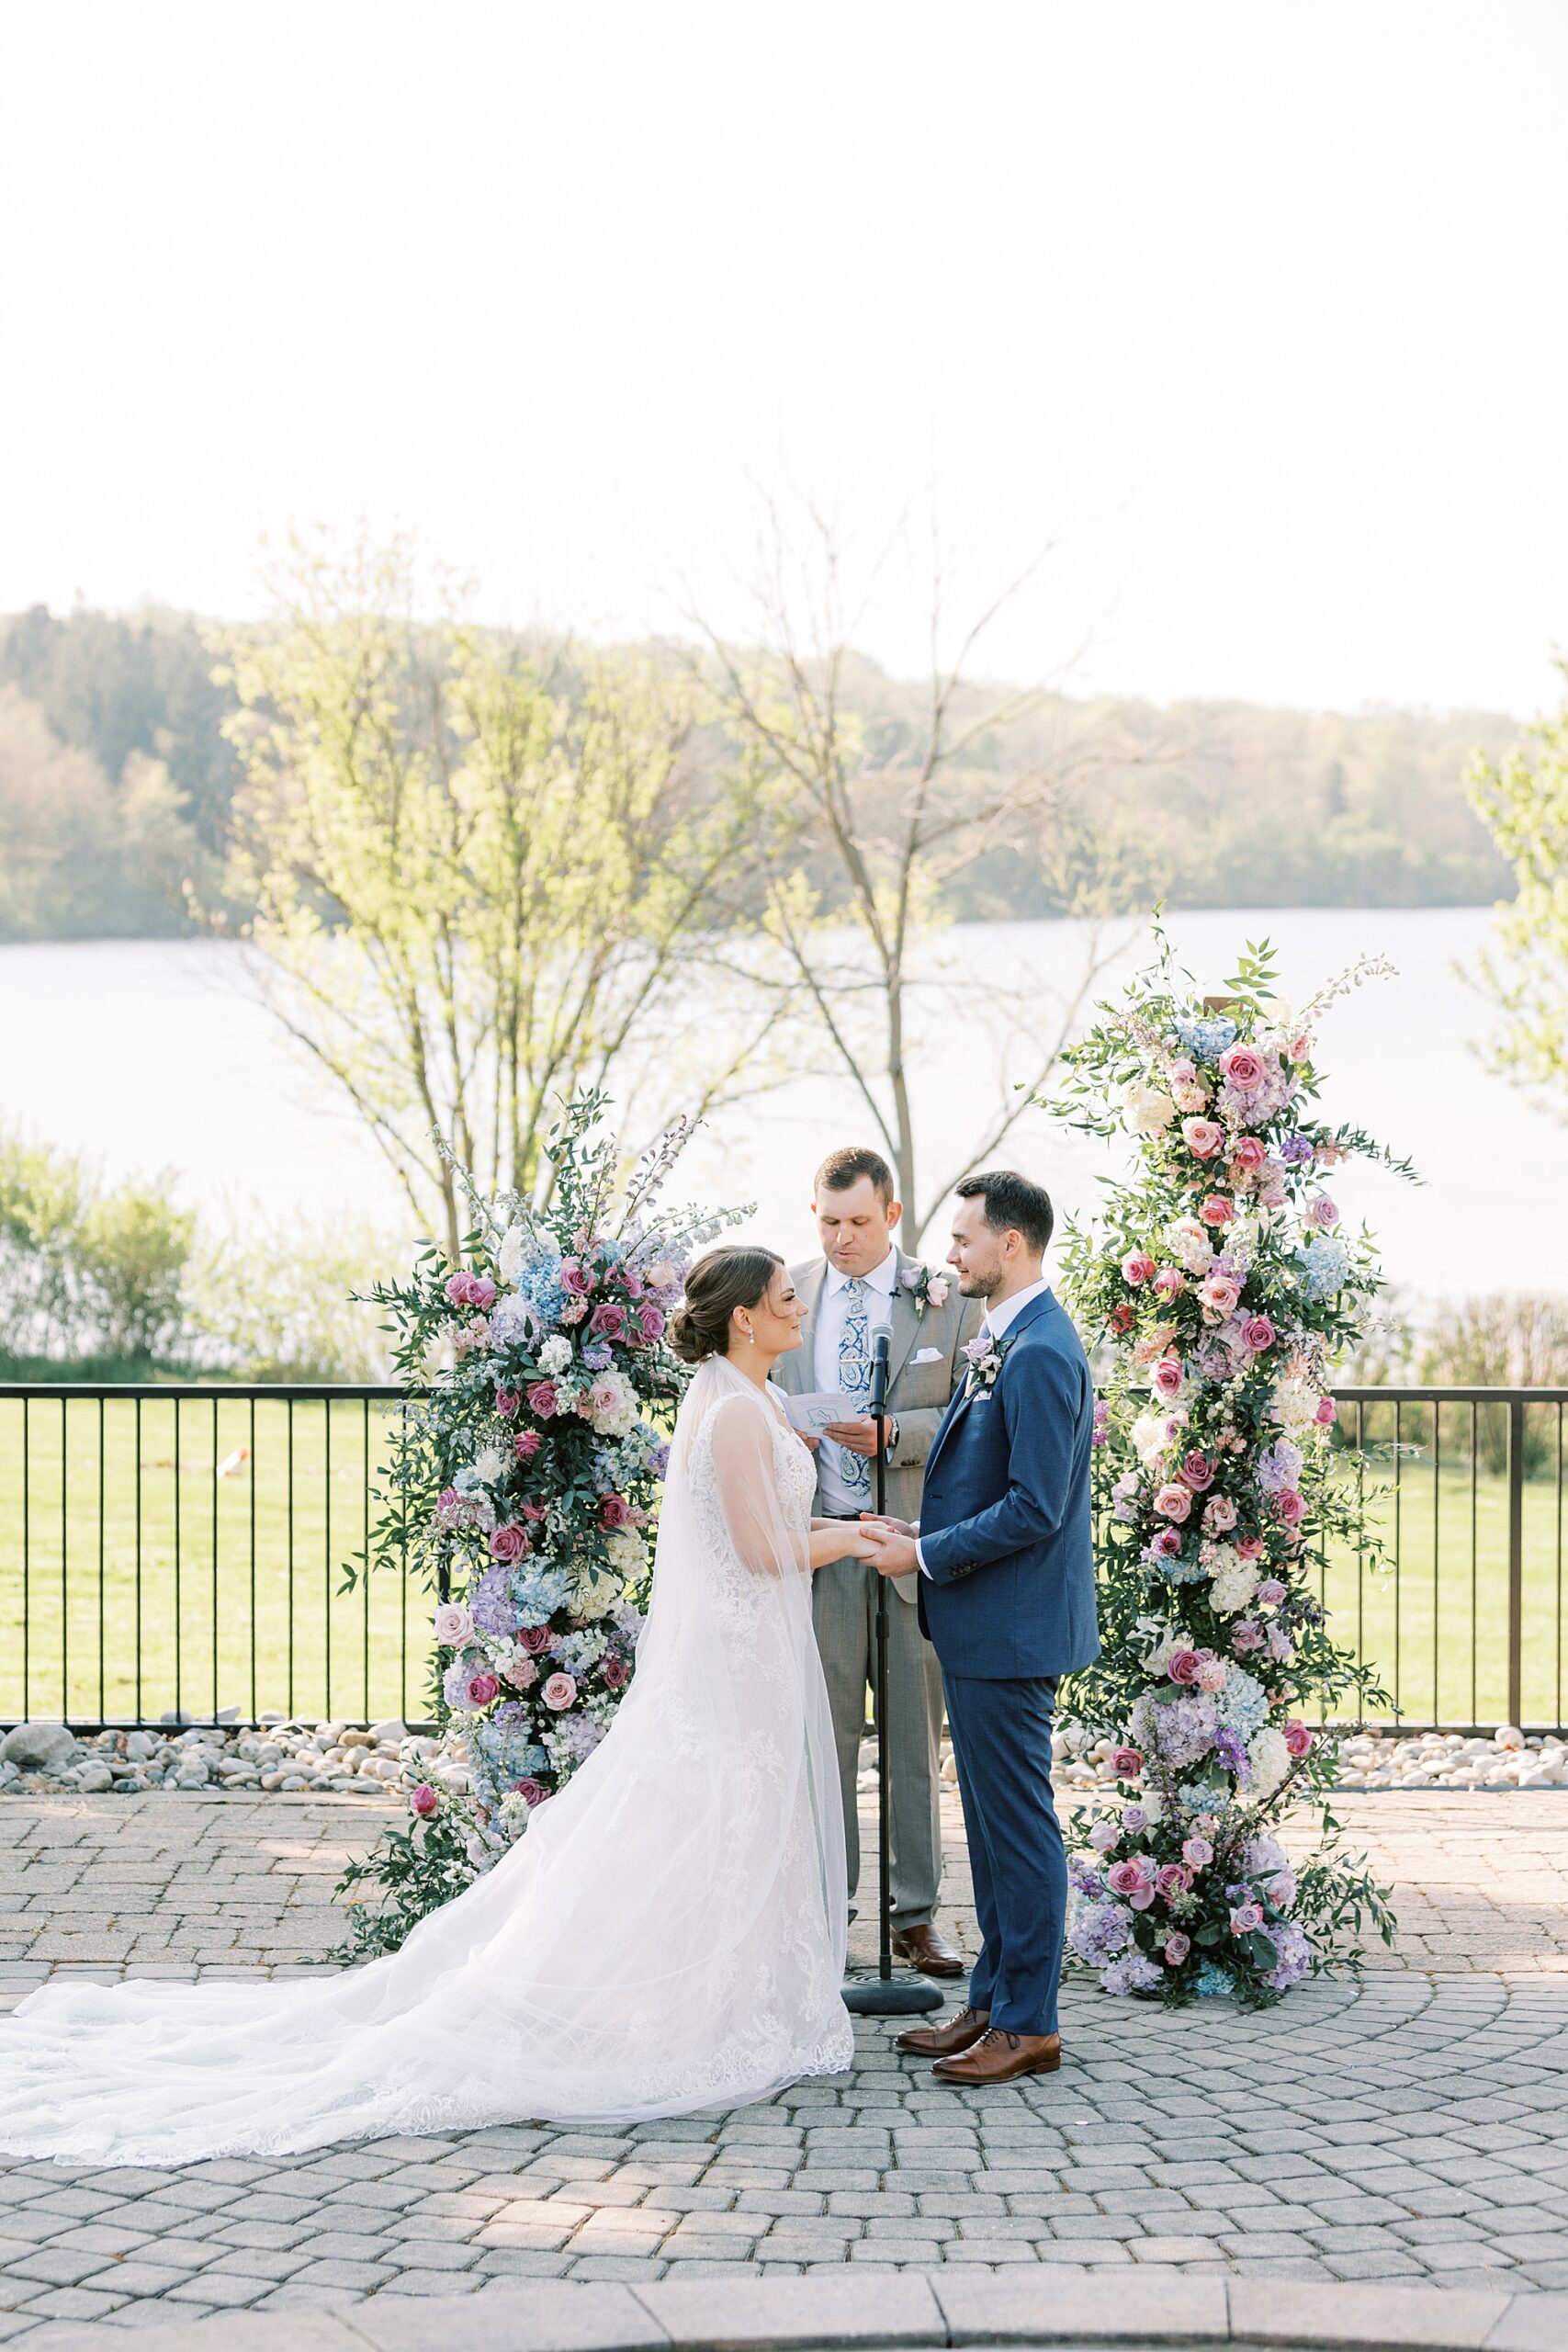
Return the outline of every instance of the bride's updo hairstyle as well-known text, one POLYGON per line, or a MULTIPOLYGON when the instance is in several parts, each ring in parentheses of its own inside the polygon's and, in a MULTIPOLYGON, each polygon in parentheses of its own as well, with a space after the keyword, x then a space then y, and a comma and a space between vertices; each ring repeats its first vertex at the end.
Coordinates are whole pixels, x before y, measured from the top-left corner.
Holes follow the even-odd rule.
POLYGON ((669 1341, 681 1359, 694 1365, 728 1353, 731 1337, 730 1318, 737 1307, 760 1306, 775 1273, 785 1262, 777 1254, 757 1246, 728 1245, 713 1250, 692 1268, 686 1279, 683 1303, 671 1317, 669 1341))

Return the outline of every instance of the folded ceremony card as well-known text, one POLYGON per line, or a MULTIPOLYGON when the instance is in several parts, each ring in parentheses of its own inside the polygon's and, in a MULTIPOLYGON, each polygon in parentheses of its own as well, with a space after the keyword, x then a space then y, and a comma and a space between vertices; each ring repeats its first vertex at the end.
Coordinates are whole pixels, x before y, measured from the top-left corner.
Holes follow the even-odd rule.
POLYGON ((861 1408, 852 1397, 841 1392, 815 1392, 803 1395, 783 1395, 782 1399, 793 1427, 808 1435, 819 1435, 829 1424, 862 1418, 861 1408))

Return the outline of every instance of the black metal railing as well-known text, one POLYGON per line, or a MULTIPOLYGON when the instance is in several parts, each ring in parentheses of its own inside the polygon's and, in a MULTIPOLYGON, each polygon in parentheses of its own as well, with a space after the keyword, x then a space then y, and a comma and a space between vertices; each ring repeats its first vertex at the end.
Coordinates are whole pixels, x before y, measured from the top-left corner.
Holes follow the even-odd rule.
MULTIPOLYGON (((100 1386, 0 1384, 0 1724, 37 1714, 84 1724, 153 1723, 172 1713, 407 1719, 425 1713, 433 1596, 401 1559, 344 1590, 344 1568, 374 1545, 390 1433, 405 1397, 393 1386, 100 1386)), ((1321 1586, 1337 1636, 1376 1667, 1404 1724, 1490 1729, 1503 1720, 1560 1730, 1565 1722, 1563 1592, 1564 1419, 1568 1388, 1343 1387, 1337 1440, 1393 1566, 1349 1548, 1330 1558, 1321 1586)))

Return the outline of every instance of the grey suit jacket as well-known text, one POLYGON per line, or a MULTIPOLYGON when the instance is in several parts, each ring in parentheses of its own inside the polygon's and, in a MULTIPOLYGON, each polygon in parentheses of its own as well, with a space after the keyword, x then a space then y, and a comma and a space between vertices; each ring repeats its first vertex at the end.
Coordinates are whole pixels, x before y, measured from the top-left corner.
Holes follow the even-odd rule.
MULTIPOLYGON (((961 1298, 953 1277, 945 1304, 919 1312, 902 1280, 905 1269, 919 1262, 899 1250, 893 1304, 887 1408, 898 1425, 897 1443, 887 1464, 886 1503, 891 1515, 913 1521, 919 1519, 925 1463, 952 1396, 966 1369, 958 1351, 979 1329, 984 1302, 961 1298), (915 1358, 936 1351, 931 1361, 916 1363, 915 1358)), ((772 1379, 789 1395, 805 1395, 816 1390, 815 1360, 816 1322, 828 1272, 827 1261, 820 1257, 789 1268, 791 1278, 808 1310, 801 1328, 801 1347, 779 1358, 772 1379)), ((913 1605, 917 1577, 889 1578, 898 1598, 913 1605)))

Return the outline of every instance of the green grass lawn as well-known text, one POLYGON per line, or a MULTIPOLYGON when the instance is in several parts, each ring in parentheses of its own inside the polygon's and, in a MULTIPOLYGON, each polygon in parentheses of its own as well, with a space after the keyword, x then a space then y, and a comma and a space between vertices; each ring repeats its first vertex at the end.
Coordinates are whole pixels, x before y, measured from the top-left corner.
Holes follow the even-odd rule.
POLYGON ((244 1399, 47 1400, 0 1399, 0 1715, 153 1716, 176 1706, 370 1717, 423 1713, 431 1596, 384 1569, 352 1594, 341 1595, 342 1570, 374 1533, 367 1487, 378 1485, 387 1424, 382 1408, 355 1402, 250 1402, 244 1399), (223 1476, 214 1473, 243 1447, 249 1453, 223 1476))
MULTIPOLYGON (((62 1401, 0 1399, 0 1719, 24 1713, 113 1718, 219 1707, 367 1717, 423 1713, 432 1596, 387 1570, 344 1596, 341 1571, 372 1535, 366 1489, 379 1481, 388 1423, 379 1407, 170 1398, 62 1401), (244 1447, 249 1454, 221 1477, 214 1471, 244 1447)), ((1376 1665, 1408 1721, 1497 1723, 1508 1713, 1506 1481, 1494 1469, 1470 1476, 1468 1408, 1444 1408, 1441 1464, 1434 1464, 1429 1410, 1404 1408, 1398 1462, 1376 1449, 1393 1435, 1393 1413, 1381 1406, 1368 1414, 1363 1474, 1373 1521, 1400 1555, 1397 1575, 1347 1555, 1333 1561, 1323 1589, 1337 1637, 1376 1665)), ((1529 1724, 1562 1724, 1566 1693, 1562 1634, 1563 1494, 1551 1408, 1531 1408, 1532 1466, 1524 1502, 1523 1714, 1529 1724)))

